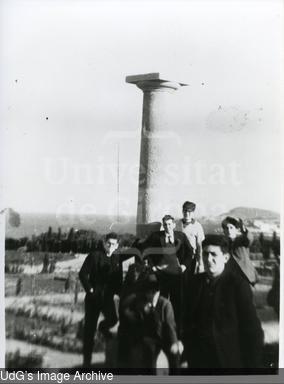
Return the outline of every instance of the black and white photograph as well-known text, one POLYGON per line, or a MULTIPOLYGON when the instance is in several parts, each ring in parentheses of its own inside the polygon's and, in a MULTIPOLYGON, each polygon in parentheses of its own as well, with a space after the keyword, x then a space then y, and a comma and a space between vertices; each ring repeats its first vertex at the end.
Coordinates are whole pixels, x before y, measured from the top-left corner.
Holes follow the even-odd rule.
POLYGON ((1 0, 0 5, 0 97, 1 101, 0 156, 1 280, 1 368, 21 370, 38 369, 48 374, 63 372, 142 376, 277 375, 283 365, 280 322, 282 309, 280 293, 281 245, 283 198, 282 126, 281 97, 283 93, 283 1, 279 0, 104 0, 1 0))

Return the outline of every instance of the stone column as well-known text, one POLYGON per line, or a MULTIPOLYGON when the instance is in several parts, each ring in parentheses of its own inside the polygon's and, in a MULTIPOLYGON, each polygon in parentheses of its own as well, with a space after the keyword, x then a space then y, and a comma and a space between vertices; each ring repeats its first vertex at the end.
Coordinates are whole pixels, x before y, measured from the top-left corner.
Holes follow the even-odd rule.
POLYGON ((141 238, 146 236, 151 231, 159 228, 159 224, 154 224, 161 220, 163 214, 167 212, 167 207, 163 206, 166 201, 166 187, 164 184, 166 168, 169 160, 169 154, 174 151, 170 147, 170 143, 175 141, 174 132, 174 127, 168 127, 168 121, 167 116, 170 106, 169 94, 187 84, 166 80, 158 73, 151 73, 126 77, 126 82, 134 84, 143 91, 143 110, 140 157, 139 184, 138 191, 137 224, 137 236, 141 238))

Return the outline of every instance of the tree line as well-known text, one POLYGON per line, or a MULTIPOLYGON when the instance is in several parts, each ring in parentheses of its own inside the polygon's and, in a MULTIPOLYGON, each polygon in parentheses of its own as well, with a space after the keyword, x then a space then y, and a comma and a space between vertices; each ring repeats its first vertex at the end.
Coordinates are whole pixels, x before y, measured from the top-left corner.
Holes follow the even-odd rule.
MULTIPOLYGON (((11 238, 5 238, 5 250, 17 250, 23 246, 27 252, 32 252, 36 251, 41 252, 52 252, 56 253, 59 252, 66 253, 70 252, 77 253, 88 253, 97 248, 102 240, 102 235, 92 230, 76 230, 72 228, 67 232, 63 232, 59 227, 57 231, 53 231, 52 227, 49 227, 47 232, 42 233, 39 235, 32 235, 32 237, 23 237, 19 239, 11 238)), ((133 234, 126 233, 121 236, 120 244, 124 247, 131 246, 135 239, 133 234)))
MULTIPOLYGON (((23 237, 19 239, 11 238, 5 238, 5 250, 17 250, 22 247, 28 252, 40 252, 67 253, 71 252, 76 253, 88 253, 97 248, 102 240, 102 235, 93 230, 77 230, 72 227, 69 231, 63 233, 60 227, 57 231, 53 231, 52 227, 49 227, 47 232, 42 233, 39 235, 32 235, 32 237, 23 237)), ((280 241, 275 232, 271 238, 266 238, 262 232, 260 234, 256 235, 250 249, 251 253, 262 253, 265 260, 269 258, 272 251, 274 255, 280 255, 280 241)), ((120 234, 120 245, 123 247, 130 247, 136 239, 135 235, 128 233, 120 234)))

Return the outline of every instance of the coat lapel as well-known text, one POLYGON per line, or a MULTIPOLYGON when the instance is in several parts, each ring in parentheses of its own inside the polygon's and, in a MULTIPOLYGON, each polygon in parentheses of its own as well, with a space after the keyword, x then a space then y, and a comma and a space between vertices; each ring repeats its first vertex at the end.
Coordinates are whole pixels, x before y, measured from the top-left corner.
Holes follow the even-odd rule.
POLYGON ((165 247, 166 246, 165 237, 165 231, 161 231, 160 234, 160 243, 161 247, 165 247))
POLYGON ((206 276, 202 274, 197 277, 198 280, 195 280, 195 285, 194 283, 191 287, 192 291, 192 295, 191 298, 193 302, 192 303, 192 313, 194 313, 200 301, 203 290, 206 283, 206 276))

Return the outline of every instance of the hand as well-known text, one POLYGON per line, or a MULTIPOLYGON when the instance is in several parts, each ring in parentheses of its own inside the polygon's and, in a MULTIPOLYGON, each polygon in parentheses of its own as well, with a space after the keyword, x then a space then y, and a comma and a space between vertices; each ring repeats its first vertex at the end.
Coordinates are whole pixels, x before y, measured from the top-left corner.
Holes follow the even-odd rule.
POLYGON ((119 321, 116 321, 118 322, 107 331, 109 331, 111 335, 116 335, 118 331, 119 323, 119 321))
POLYGON ((156 266, 157 271, 158 270, 163 270, 167 268, 168 266, 168 264, 162 264, 164 265, 156 266))
POLYGON ((119 304, 120 299, 119 295, 115 294, 113 296, 113 300, 114 302, 118 302, 119 304))
POLYGON ((182 273, 188 268, 184 265, 182 264, 180 265, 182 273))
POLYGON ((198 262, 196 268, 196 273, 203 273, 204 271, 204 266, 203 262, 198 262))
POLYGON ((238 217, 238 221, 240 225, 240 229, 241 233, 245 233, 246 232, 246 228, 243 221, 240 217, 238 217))
POLYGON ((171 353, 177 355, 175 354, 180 354, 180 355, 182 354, 184 349, 183 345, 181 341, 178 341, 173 344, 172 345, 170 349, 170 351, 171 353))
POLYGON ((152 303, 148 302, 150 303, 147 303, 144 307, 144 312, 147 314, 149 314, 151 310, 153 307, 152 303))
POLYGON ((95 296, 95 292, 93 288, 90 288, 88 292, 87 293, 88 296, 92 298, 96 297, 95 296))

